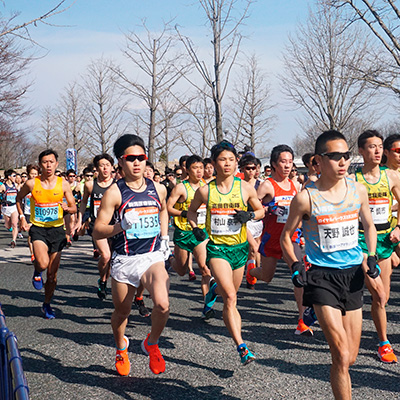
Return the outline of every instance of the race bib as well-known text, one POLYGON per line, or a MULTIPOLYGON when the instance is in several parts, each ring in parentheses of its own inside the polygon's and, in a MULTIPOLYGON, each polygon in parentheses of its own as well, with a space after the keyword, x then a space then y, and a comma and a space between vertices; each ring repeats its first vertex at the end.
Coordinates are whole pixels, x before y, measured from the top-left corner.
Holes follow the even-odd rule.
MULTIPOLYGON (((157 236, 160 232, 159 211, 158 207, 142 207, 140 208, 135 208, 137 215, 137 220, 133 223, 132 228, 126 231, 126 235, 127 239, 144 239, 153 238, 157 236)), ((132 210, 130 209, 126 209, 125 212, 132 210)))
POLYGON ((97 218, 98 209, 99 209, 101 202, 100 198, 99 200, 94 200, 93 203, 94 209, 93 207, 94 213, 94 217, 97 218))
POLYGON ((197 213, 197 224, 200 225, 204 225, 206 221, 206 210, 207 212, 206 205, 204 204, 202 204, 198 210, 197 213))
POLYGON ((375 198, 373 199, 369 199, 369 204, 371 212, 372 217, 374 224, 383 224, 388 222, 389 220, 389 199, 385 198, 375 198))
POLYGON ((322 252, 332 252, 340 250, 348 250, 354 248, 358 243, 358 211, 349 211, 337 214, 317 216, 318 229, 320 241, 320 247, 322 252))
POLYGON ((239 234, 241 229, 242 225, 241 223, 235 221, 233 217, 236 214, 234 209, 211 209, 211 235, 234 235, 239 234))
POLYGON ((9 193, 7 193, 6 197, 6 201, 13 204, 16 203, 16 196, 18 196, 14 193, 7 194, 9 193))
POLYGON ((43 203, 39 204, 35 204, 35 220, 39 222, 50 222, 55 221, 58 219, 58 215, 59 205, 58 203, 43 203))

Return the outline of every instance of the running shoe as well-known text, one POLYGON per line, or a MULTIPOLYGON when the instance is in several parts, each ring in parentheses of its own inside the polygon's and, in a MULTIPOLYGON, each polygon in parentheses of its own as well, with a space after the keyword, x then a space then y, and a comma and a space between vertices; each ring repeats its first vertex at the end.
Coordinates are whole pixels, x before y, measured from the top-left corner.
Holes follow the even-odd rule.
POLYGON ((35 257, 32 253, 31 258, 31 262, 34 263, 35 259, 35 257))
POLYGON ((94 260, 98 260, 100 256, 100 253, 96 248, 93 252, 93 258, 94 260))
POLYGON ((246 285, 248 289, 255 290, 255 285, 258 279, 250 275, 250 271, 255 268, 256 268, 256 265, 253 259, 251 263, 250 261, 247 265, 246 281, 246 285))
POLYGON ((390 343, 389 343, 379 347, 378 351, 378 355, 381 361, 385 363, 397 363, 397 358, 390 343))
POLYGON ((65 249, 67 249, 71 247, 72 245, 72 244, 71 240, 67 240, 66 244, 65 245, 65 249))
POLYGON ((35 268, 32 280, 33 287, 37 290, 41 290, 43 287, 43 283, 42 274, 41 272, 37 272, 35 268))
POLYGON ((119 375, 124 376, 130 375, 129 374, 131 366, 128 356, 129 339, 125 336, 124 335, 124 340, 126 345, 124 350, 116 350, 115 366, 117 371, 119 375))
POLYGON ((251 353, 246 344, 243 344, 239 346, 238 347, 237 351, 238 350, 241 360, 242 365, 246 365, 255 360, 255 356, 251 353))
POLYGON ((20 239, 23 239, 24 237, 22 233, 18 233, 17 237, 20 239))
POLYGON ((313 308, 314 307, 308 307, 304 310, 303 315, 303 320, 304 324, 310 327, 317 321, 317 317, 313 308))
POLYGON ((13 239, 10 244, 11 249, 12 248, 15 248, 16 247, 16 243, 13 239))
POLYGON ((298 325, 295 332, 296 335, 309 336, 313 336, 313 331, 304 323, 303 319, 299 319, 298 321, 298 325))
POLYGON ((189 271, 189 281, 193 281, 196 280, 196 273, 195 275, 194 271, 189 271))
POLYGON ((45 318, 48 319, 53 319, 55 318, 55 314, 53 310, 50 305, 51 304, 45 303, 43 303, 42 308, 42 313, 43 313, 45 318))
POLYGON ((211 277, 209 284, 210 289, 209 290, 205 297, 204 302, 205 302, 204 307, 202 313, 202 318, 206 320, 211 318, 214 317, 215 313, 213 309, 212 308, 216 300, 217 296, 215 292, 216 286, 217 288, 217 283, 213 277, 211 277))
POLYGON ((145 354, 149 356, 150 359, 149 364, 150 370, 155 374, 159 374, 164 372, 165 370, 165 361, 159 350, 158 344, 149 345, 148 343, 148 339, 150 334, 148 334, 145 340, 142 341, 141 346, 142 350, 145 354))
POLYGON ((97 294, 100 299, 103 300, 106 298, 107 294, 107 281, 101 281, 100 277, 98 280, 98 283, 97 294))
POLYGON ((135 296, 134 303, 138 309, 140 315, 144 317, 148 317, 150 314, 149 310, 146 307, 143 299, 137 299, 135 296))
POLYGON ((78 233, 74 233, 74 235, 72 237, 73 241, 78 241, 79 240, 79 236, 78 233))

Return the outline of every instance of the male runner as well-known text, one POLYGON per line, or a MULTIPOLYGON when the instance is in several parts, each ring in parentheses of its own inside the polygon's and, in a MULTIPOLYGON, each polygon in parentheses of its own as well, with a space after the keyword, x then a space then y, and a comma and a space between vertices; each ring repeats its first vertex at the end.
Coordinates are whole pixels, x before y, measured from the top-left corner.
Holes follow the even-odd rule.
MULTIPOLYGON (((94 224, 96 220, 102 197, 106 191, 114 182, 111 173, 114 160, 109 154, 104 153, 100 155, 95 156, 93 160, 94 165, 98 174, 97 178, 93 180, 90 179, 85 182, 83 196, 80 205, 78 214, 77 223, 75 230, 78 231, 82 228, 82 217, 85 212, 89 200, 90 219, 88 233, 92 235, 94 224)), ((93 239, 94 248, 99 252, 100 257, 98 261, 98 269, 100 277, 98 281, 97 295, 103 301, 107 295, 107 280, 109 276, 109 271, 111 255, 110 245, 108 239, 101 239, 97 240, 93 239)))
POLYGON ((345 137, 339 132, 331 130, 320 135, 316 141, 315 150, 316 157, 321 169, 321 176, 317 182, 312 182, 292 200, 289 216, 282 233, 281 244, 285 261, 290 265, 293 272, 292 279, 295 286, 304 287, 304 305, 313 306, 329 346, 332 358, 330 381, 335 399, 351 400, 351 381, 348 368, 356 361, 361 337, 364 272, 372 287, 378 292, 382 308, 385 302, 385 296, 375 259, 376 241, 376 232, 369 208, 367 192, 364 186, 346 177, 350 155, 345 137), (307 259, 312 266, 306 273, 294 251, 291 237, 302 221, 307 259), (362 251, 358 243, 358 222, 360 216, 369 253, 366 265, 362 251))
POLYGON ((58 155, 56 151, 49 149, 39 153, 39 165, 41 169, 41 175, 26 182, 17 195, 17 207, 19 215, 21 229, 29 232, 33 246, 34 258, 34 272, 32 280, 33 285, 36 290, 41 290, 43 286, 42 272, 47 270, 47 279, 45 285, 45 297, 42 310, 46 319, 55 319, 55 314, 50 305, 57 283, 57 274, 61 257, 61 251, 66 244, 63 216, 63 212, 76 213, 76 206, 69 183, 62 178, 54 175, 58 165, 58 155), (23 212, 22 201, 29 193, 33 193, 30 201, 31 209, 30 220, 32 224, 30 228, 23 212), (63 202, 64 197, 68 203, 63 202))
MULTIPOLYGON (((289 175, 293 167, 293 151, 288 145, 278 145, 273 148, 271 153, 270 162, 272 169, 272 175, 263 182, 259 187, 257 191, 258 196, 265 208, 266 214, 263 222, 264 226, 259 251, 261 254, 261 267, 255 268, 255 265, 249 265, 246 276, 247 283, 251 288, 256 282, 258 278, 270 284, 274 276, 276 269, 277 262, 282 258, 282 251, 280 245, 280 237, 289 212, 289 208, 292 200, 297 193, 297 190, 292 180, 289 179, 289 175)), ((313 332, 303 321, 303 311, 302 300, 303 292, 302 288, 294 287, 294 293, 299 314, 297 327, 295 331, 296 335, 312 336, 313 332)), ((294 250, 299 258, 301 257, 301 251, 299 245, 299 233, 297 230, 292 237, 294 250)))
POLYGON ((255 359, 243 341, 241 333, 241 318, 236 306, 237 300, 237 292, 242 281, 244 269, 248 255, 247 229, 245 224, 252 219, 262 219, 264 211, 257 197, 256 191, 253 186, 235 177, 237 162, 237 154, 233 145, 224 140, 211 148, 211 157, 217 174, 215 180, 197 190, 188 212, 188 220, 198 241, 204 240, 206 235, 197 225, 197 211, 203 203, 207 205, 206 224, 206 229, 210 239, 207 245, 207 264, 210 268, 215 280, 206 296, 203 314, 206 314, 215 302, 217 294, 221 295, 224 303, 223 310, 223 320, 230 334, 236 344, 243 366, 255 359), (252 212, 247 211, 248 203, 253 208, 252 212))
POLYGON ((18 191, 15 182, 16 176, 16 172, 12 170, 6 170, 5 173, 5 180, 4 184, 0 186, 0 191, 3 195, 2 208, 2 213, 4 217, 5 225, 6 229, 12 232, 12 240, 10 244, 11 248, 15 248, 18 231, 18 214, 16 206, 16 199, 18 191))
POLYGON ((112 295, 114 306, 111 323, 117 349, 115 363, 117 371, 120 375, 128 375, 130 371, 130 362, 128 356, 129 340, 124 334, 136 289, 142 283, 149 292, 154 305, 151 317, 152 323, 151 331, 141 345, 143 352, 150 356, 150 370, 157 375, 165 371, 165 362, 158 348, 158 340, 166 324, 169 314, 169 304, 168 293, 169 279, 163 262, 169 256, 168 215, 166 205, 166 191, 165 187, 144 177, 146 163, 145 146, 143 140, 135 135, 125 134, 114 143, 114 153, 123 172, 124 177, 110 187, 103 196, 93 231, 93 237, 97 240, 113 237, 112 249, 113 253, 111 261, 112 295), (114 225, 109 225, 115 214, 114 225))
MULTIPOLYGON (((171 265, 177 273, 182 277, 186 274, 190 260, 190 255, 193 254, 198 264, 202 277, 201 285, 203 296, 207 294, 208 290, 208 286, 211 276, 210 271, 206 265, 206 248, 207 240, 200 241, 196 239, 187 218, 187 212, 197 189, 205 185, 202 181, 204 170, 203 159, 195 154, 187 158, 185 168, 188 174, 187 179, 177 185, 172 191, 167 203, 169 215, 173 217, 175 227, 173 240, 175 245, 174 250, 174 260, 171 265)), ((198 211, 197 222, 199 228, 203 230, 208 239, 205 229, 206 208, 204 203, 198 211)), ((204 319, 207 316, 203 315, 204 319)))
MULTIPOLYGON (((398 202, 400 198, 400 181, 395 171, 385 168, 380 168, 383 152, 383 138, 376 130, 369 130, 362 133, 358 139, 358 149, 364 161, 364 166, 356 171, 355 179, 367 188, 371 213, 377 232, 377 245, 376 254, 386 295, 386 303, 389 299, 392 269, 391 256, 400 239, 400 229, 392 214, 392 205, 393 193, 398 202)), ((369 280, 366 280, 366 284, 372 295, 371 313, 378 335, 379 341, 378 356, 384 363, 397 363, 397 358, 387 336, 387 318, 386 309, 379 306, 379 299, 370 288, 369 280)), ((364 253, 369 254, 362 224, 360 224, 359 243, 364 253)))

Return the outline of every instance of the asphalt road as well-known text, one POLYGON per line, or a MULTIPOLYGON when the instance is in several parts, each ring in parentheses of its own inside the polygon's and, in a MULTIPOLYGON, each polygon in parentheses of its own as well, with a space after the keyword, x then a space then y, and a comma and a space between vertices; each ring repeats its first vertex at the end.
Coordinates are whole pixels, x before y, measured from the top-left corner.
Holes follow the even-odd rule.
MULTIPOLYGON (((176 400, 199 399, 333 399, 329 383, 330 354, 322 332, 317 324, 312 338, 295 337, 296 319, 295 304, 287 267, 280 263, 274 281, 269 285, 258 283, 255 291, 246 290, 244 283, 239 291, 238 306, 243 321, 243 336, 250 349, 256 353, 257 360, 242 368, 234 345, 221 319, 222 301, 218 299, 216 305, 216 318, 207 323, 201 320, 202 301, 199 280, 190 283, 187 278, 171 274, 170 317, 160 342, 160 349, 166 360, 166 372, 158 376, 152 374, 148 367, 148 358, 140 351, 140 343, 149 332, 150 318, 143 318, 133 308, 126 332, 130 342, 129 351, 132 368, 129 377, 118 377, 114 367, 115 352, 110 323, 110 318, 113 308, 110 296, 102 303, 95 294, 97 278, 96 262, 92 260, 91 243, 87 237, 63 252, 57 287, 53 304, 57 318, 53 320, 45 320, 39 312, 44 294, 34 290, 31 283, 33 269, 24 240, 19 240, 15 249, 9 248, 10 234, 1 225, 0 230, 0 299, 9 329, 16 333, 32 400, 107 399, 161 399, 176 400)), ((359 356, 351 371, 354 399, 400 399, 400 365, 384 365, 377 358, 377 338, 369 312, 370 296, 365 295, 363 332, 359 356)), ((389 337, 395 348, 400 349, 400 270, 394 270, 391 300, 387 307, 389 337)), ((144 302, 151 307, 151 300, 147 297, 144 302)))

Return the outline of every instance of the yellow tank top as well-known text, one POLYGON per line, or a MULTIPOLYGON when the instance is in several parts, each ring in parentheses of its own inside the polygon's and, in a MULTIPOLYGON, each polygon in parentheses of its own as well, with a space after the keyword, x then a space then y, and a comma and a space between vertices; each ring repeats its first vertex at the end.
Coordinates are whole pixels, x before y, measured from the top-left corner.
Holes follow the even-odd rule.
POLYGON ((220 193, 216 184, 216 180, 211 181, 208 185, 209 189, 206 218, 206 229, 210 237, 211 242, 215 244, 234 245, 245 243, 247 240, 247 231, 246 224, 241 224, 235 221, 233 217, 235 213, 235 209, 239 209, 247 211, 247 206, 243 201, 240 178, 234 177, 233 185, 230 192, 226 194, 220 193))
MULTIPOLYGON (((355 174, 356 180, 362 184, 367 188, 368 192, 369 204, 373 220, 377 230, 377 233, 389 233, 393 228, 393 220, 392 211, 393 197, 390 189, 389 180, 384 169, 380 169, 380 178, 378 182, 374 184, 368 182, 364 176, 361 169, 358 169, 355 174)), ((360 231, 364 231, 362 226, 360 223, 360 231)))
POLYGON ((58 227, 64 225, 63 216, 63 211, 60 204, 63 200, 63 188, 62 186, 63 178, 57 176, 57 181, 55 186, 52 190, 42 188, 40 177, 36 177, 35 180, 34 187, 32 191, 31 203, 31 211, 30 222, 36 226, 41 227, 58 227))
MULTIPOLYGON (((186 190, 186 200, 183 202, 177 202, 174 206, 174 208, 180 211, 188 210, 192 201, 194 197, 195 191, 187 180, 185 180, 182 182, 186 190)), ((187 219, 180 216, 174 216, 174 223, 180 230, 188 231, 193 230, 187 219)), ((198 227, 202 229, 205 227, 206 213, 206 205, 202 204, 199 208, 197 212, 197 223, 198 227)), ((200 187, 206 185, 200 180, 199 185, 200 187)))

